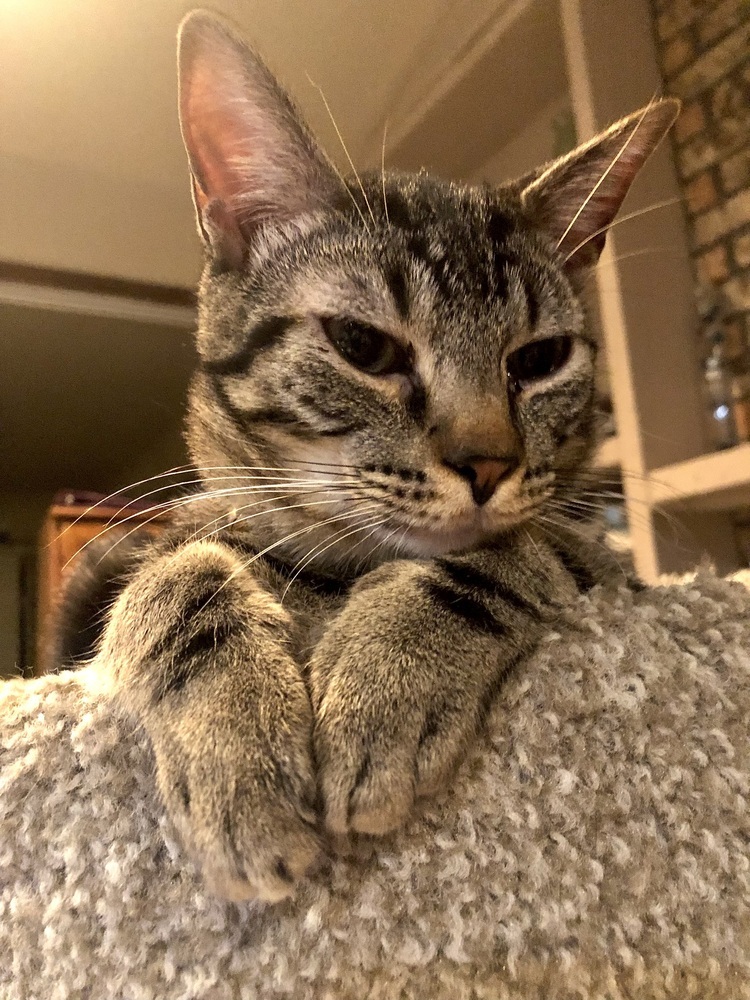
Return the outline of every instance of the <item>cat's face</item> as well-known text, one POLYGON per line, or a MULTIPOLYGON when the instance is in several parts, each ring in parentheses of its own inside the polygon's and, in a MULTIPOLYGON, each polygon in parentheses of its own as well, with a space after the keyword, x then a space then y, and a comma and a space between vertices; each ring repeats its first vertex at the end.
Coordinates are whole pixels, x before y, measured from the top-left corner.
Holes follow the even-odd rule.
POLYGON ((239 467, 220 487, 235 490, 220 502, 263 539, 287 539, 280 552, 326 565, 403 555, 430 556, 481 545, 541 514, 561 477, 567 481, 593 449, 595 344, 586 330, 578 294, 583 270, 598 257, 604 233, 639 166, 675 113, 659 104, 552 167, 501 189, 468 188, 418 176, 374 175, 345 182, 333 171, 262 64, 219 22, 198 13, 183 26, 181 96, 183 129, 193 171, 196 203, 208 253, 200 300, 199 350, 203 361, 190 398, 189 441, 198 467, 239 467), (610 180, 591 191, 608 167, 610 180))
MULTIPOLYGON (((362 219, 350 200, 252 247, 242 271, 207 276, 203 290, 202 350, 206 359, 199 392, 208 396, 208 434, 225 429, 228 446, 201 464, 244 464, 305 469, 304 479, 347 483, 349 494, 340 493, 342 510, 358 495, 374 521, 383 519, 370 538, 377 543, 389 533, 410 555, 426 555, 476 545, 529 518, 552 489, 556 470, 569 470, 585 458, 591 446, 594 345, 584 333, 580 305, 554 257, 554 248, 523 219, 517 195, 458 188, 424 178, 387 179, 384 202, 379 176, 366 186, 374 218, 362 219)), ((330 508, 323 505, 297 512, 313 517, 330 508)))

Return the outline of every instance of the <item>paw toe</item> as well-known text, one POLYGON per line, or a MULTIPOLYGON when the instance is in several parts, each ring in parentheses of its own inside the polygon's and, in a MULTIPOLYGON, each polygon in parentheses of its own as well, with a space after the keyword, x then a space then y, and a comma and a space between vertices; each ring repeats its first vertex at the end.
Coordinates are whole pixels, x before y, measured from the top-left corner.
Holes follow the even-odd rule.
POLYGON ((414 799, 414 782, 410 767, 395 764, 379 766, 368 757, 364 758, 357 770, 346 773, 329 773, 324 779, 324 792, 326 803, 326 827, 332 833, 341 834, 352 831, 373 835, 383 835, 401 826, 411 810, 414 799))

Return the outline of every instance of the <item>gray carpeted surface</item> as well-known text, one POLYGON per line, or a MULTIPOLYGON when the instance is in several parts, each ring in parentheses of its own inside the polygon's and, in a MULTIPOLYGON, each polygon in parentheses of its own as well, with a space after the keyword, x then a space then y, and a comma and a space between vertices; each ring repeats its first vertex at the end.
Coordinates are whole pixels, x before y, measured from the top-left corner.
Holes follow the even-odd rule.
POLYGON ((293 1000, 572 998, 750 997, 750 595, 743 587, 704 576, 690 585, 583 599, 571 624, 550 639, 505 686, 486 741, 446 793, 398 836, 330 863, 304 886, 295 900, 275 907, 225 905, 207 896, 167 830, 153 791, 149 753, 141 738, 118 723, 99 679, 90 671, 0 686, 0 997, 4 1000, 73 998, 293 1000))

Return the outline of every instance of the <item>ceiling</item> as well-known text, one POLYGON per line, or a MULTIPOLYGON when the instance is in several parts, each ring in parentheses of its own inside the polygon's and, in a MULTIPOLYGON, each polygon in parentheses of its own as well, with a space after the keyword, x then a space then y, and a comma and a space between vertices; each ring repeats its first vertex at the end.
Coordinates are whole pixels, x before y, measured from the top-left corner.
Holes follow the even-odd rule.
MULTIPOLYGON (((181 0, 0 0, 0 53, 4 82, 0 95, 3 154, 59 163, 164 187, 185 186, 185 163, 176 119, 175 32, 181 17, 196 4, 181 0)), ((462 0, 459 17, 455 0, 370 0, 218 0, 213 6, 231 17, 263 55, 297 99, 316 132, 328 140, 336 137, 315 84, 322 89, 357 165, 379 163, 382 131, 387 118, 392 131, 424 98, 449 65, 488 24, 514 5, 512 0, 462 0)))
MULTIPOLYGON (((0 93, 0 188, 3 192, 4 225, 0 228, 0 259, 192 288, 201 267, 176 108, 175 34, 182 16, 195 5, 191 0, 0 0, 0 63, 4 80, 0 93)), ((528 0, 435 0, 216 0, 212 6, 232 19, 288 87, 331 156, 348 172, 345 156, 321 96, 322 91, 357 167, 380 165, 383 132, 388 122, 387 162, 393 163, 403 136, 442 85, 514 11, 529 7, 528 0)))

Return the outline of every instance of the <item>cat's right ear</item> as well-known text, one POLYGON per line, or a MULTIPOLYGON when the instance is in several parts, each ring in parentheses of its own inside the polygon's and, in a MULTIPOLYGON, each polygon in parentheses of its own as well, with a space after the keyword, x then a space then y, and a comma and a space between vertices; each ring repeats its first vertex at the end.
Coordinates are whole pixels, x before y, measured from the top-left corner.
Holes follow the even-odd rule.
POLYGON ((636 175, 663 138, 679 114, 680 102, 672 98, 652 102, 645 107, 614 124, 607 130, 571 152, 518 182, 524 209, 538 227, 554 240, 566 271, 571 276, 595 264, 604 246, 606 235, 636 175))
POLYGON ((199 230, 211 254, 225 267, 240 268, 254 235, 263 223, 288 221, 321 208, 330 199, 337 177, 320 148, 267 67, 222 18, 198 9, 187 15, 180 26, 178 40, 179 101, 181 129, 189 161, 199 230))

